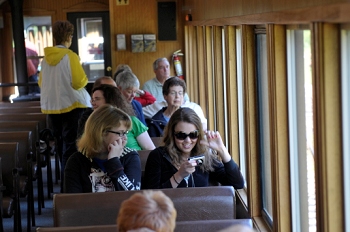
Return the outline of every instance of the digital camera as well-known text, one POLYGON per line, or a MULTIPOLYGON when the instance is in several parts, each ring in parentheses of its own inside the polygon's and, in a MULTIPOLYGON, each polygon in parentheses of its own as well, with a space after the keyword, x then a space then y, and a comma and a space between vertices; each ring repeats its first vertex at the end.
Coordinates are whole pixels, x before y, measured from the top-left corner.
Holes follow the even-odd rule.
POLYGON ((189 161, 191 160, 195 160, 198 166, 202 165, 204 162, 205 156, 203 155, 200 155, 198 156, 189 157, 188 159, 189 161))

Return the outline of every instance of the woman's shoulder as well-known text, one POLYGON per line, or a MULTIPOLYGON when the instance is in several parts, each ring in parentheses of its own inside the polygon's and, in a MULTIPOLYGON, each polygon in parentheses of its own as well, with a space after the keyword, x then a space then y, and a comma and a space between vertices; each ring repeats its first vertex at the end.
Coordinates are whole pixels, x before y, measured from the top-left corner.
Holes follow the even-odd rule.
POLYGON ((158 147, 151 151, 150 154, 152 156, 164 156, 162 155, 166 154, 166 150, 164 146, 159 146, 161 147, 158 147))
POLYGON ((138 124, 143 123, 135 116, 130 116, 132 123, 134 123, 138 124))
POLYGON ((78 151, 74 153, 73 153, 69 158, 67 162, 67 163, 70 162, 70 163, 73 162, 81 163, 84 162, 90 162, 90 159, 88 158, 80 152, 78 151))
POLYGON ((164 118, 163 114, 164 112, 167 108, 168 107, 164 107, 158 111, 152 118, 152 119, 157 120, 163 120, 164 118))
POLYGON ((143 133, 143 132, 148 130, 148 126, 147 128, 136 116, 130 116, 132 123, 132 130, 136 131, 135 132, 139 131, 139 132, 143 133))
POLYGON ((122 154, 120 157, 120 158, 128 156, 132 156, 134 155, 138 156, 137 150, 127 147, 124 147, 122 154))

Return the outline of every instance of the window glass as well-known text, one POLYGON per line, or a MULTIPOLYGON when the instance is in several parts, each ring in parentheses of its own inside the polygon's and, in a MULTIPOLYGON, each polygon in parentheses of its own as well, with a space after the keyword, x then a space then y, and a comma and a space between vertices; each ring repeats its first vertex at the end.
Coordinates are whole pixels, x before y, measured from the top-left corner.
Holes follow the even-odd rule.
POLYGON ((34 64, 36 68, 40 71, 40 64, 42 59, 44 55, 44 48, 46 47, 53 46, 52 30, 51 21, 51 16, 33 16, 35 17, 24 16, 24 30, 25 42, 27 54, 27 59, 30 59, 34 64))
POLYGON ((104 76, 104 53, 103 46, 104 40, 102 28, 102 17, 84 17, 77 19, 77 24, 78 54, 82 63, 85 72, 89 78, 89 80, 94 80, 99 77, 104 76))
MULTIPOLYGON (((225 141, 224 141, 228 150, 230 149, 229 144, 228 128, 228 124, 225 122, 228 122, 228 114, 227 105, 228 107, 227 99, 225 98, 223 98, 224 112, 224 117, 225 127, 224 125, 225 133, 225 141)), ((226 72, 224 71, 222 73, 223 77, 222 82, 223 80, 223 96, 227 96, 227 92, 226 91, 227 87, 226 78, 226 72)), ((221 40, 222 46, 222 51, 227 51, 226 50, 225 37, 225 31, 223 26, 222 28, 222 42, 221 40)), ((226 56, 225 52, 223 52, 222 55, 222 70, 227 70, 226 69, 226 56)))
MULTIPOLYGON (((350 192, 350 168, 349 170, 350 162, 350 143, 346 141, 350 141, 350 87, 350 78, 349 80, 350 72, 349 68, 350 66, 350 29, 349 25, 345 25, 341 32, 341 57, 342 95, 342 105, 343 143, 343 153, 344 175, 343 173, 344 181, 344 196, 349 196, 350 192)), ((350 201, 349 197, 344 197, 345 207, 345 231, 350 231, 350 201)))
POLYGON ((311 34, 309 29, 304 30, 300 29, 296 30, 290 29, 287 33, 288 81, 288 99, 289 125, 291 182, 292 210, 292 224, 295 231, 316 231, 316 208, 315 185, 314 154, 313 121, 313 97, 311 47, 311 34))
POLYGON ((246 180, 246 167, 245 142, 244 121, 244 107, 243 84, 242 63, 242 42, 241 29, 237 27, 236 32, 236 49, 237 71, 237 83, 238 105, 238 120, 239 126, 238 124, 239 130, 239 148, 240 162, 240 166, 241 172, 245 180, 246 180))
POLYGON ((266 34, 257 34, 256 37, 257 64, 257 80, 258 106, 259 128, 259 139, 261 162, 261 169, 262 191, 263 214, 267 220, 272 224, 272 197, 271 174, 271 168, 270 145, 269 115, 269 92, 268 87, 267 64, 267 53, 266 34))

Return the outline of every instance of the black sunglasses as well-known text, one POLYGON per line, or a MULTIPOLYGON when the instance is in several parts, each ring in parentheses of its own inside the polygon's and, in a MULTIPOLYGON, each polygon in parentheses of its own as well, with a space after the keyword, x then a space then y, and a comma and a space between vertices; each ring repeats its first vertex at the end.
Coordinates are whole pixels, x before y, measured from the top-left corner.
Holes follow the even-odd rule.
POLYGON ((193 131, 188 134, 187 134, 183 132, 175 132, 174 135, 176 138, 176 139, 181 140, 185 140, 188 136, 191 139, 197 139, 199 136, 199 132, 200 131, 196 130, 194 131, 193 131))

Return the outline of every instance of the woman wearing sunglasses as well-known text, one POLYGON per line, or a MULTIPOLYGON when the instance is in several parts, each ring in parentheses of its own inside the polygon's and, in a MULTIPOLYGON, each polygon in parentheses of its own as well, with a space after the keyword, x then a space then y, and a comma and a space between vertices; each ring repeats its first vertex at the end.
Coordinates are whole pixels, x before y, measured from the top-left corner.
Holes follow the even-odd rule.
POLYGON ((204 187, 209 185, 209 178, 218 182, 223 185, 233 186, 236 190, 244 187, 244 180, 238 166, 232 159, 220 136, 219 132, 211 131, 203 132, 201 121, 197 114, 191 108, 179 108, 171 117, 164 131, 164 146, 159 147, 152 151, 149 155, 146 163, 144 181, 144 188, 149 189, 175 188, 180 187, 204 187), (195 160, 189 160, 190 157, 203 155, 199 162, 195 160))
POLYGON ((131 119, 125 112, 115 107, 108 104, 104 104, 97 109, 91 114, 86 123, 84 133, 77 143, 78 151, 71 156, 67 162, 64 174, 65 174, 64 193, 76 193, 97 192, 139 190, 141 179, 141 164, 139 155, 135 150, 125 147, 127 140, 126 136, 131 128, 131 119))

